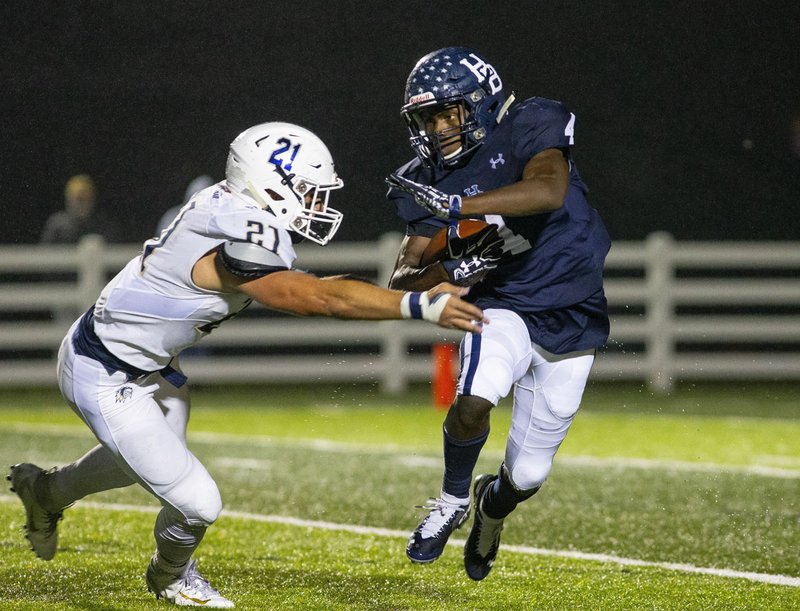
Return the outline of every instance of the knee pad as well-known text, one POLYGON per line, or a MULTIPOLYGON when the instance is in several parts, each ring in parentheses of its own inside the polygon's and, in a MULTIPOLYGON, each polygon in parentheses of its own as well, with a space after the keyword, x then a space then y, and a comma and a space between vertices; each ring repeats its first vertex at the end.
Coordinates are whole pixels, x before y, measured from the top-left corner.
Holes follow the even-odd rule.
POLYGON ((218 491, 215 487, 215 494, 208 497, 200 502, 193 508, 194 512, 194 516, 186 518, 191 521, 195 520, 205 526, 209 526, 215 522, 221 513, 222 507, 222 502, 218 491))
POLYGON ((222 508, 222 502, 220 493, 216 483, 200 462, 192 455, 190 455, 190 468, 185 471, 180 479, 168 489, 159 490, 158 496, 182 516, 185 523, 192 526, 209 526, 218 518, 222 508))
POLYGON ((185 501, 179 509, 185 517, 187 523, 193 525, 209 526, 214 523, 221 513, 222 507, 222 500, 218 489, 215 483, 209 476, 208 481, 201 486, 193 485, 191 497, 185 501))
POLYGON ((540 489, 546 478, 547 474, 546 472, 539 480, 534 480, 533 483, 525 482, 526 487, 522 487, 515 483, 505 463, 502 463, 500 471, 500 476, 505 483, 514 490, 519 502, 523 501, 533 496, 540 489))
POLYGON ((222 507, 221 497, 216 487, 212 490, 197 491, 193 498, 185 499, 175 498, 173 494, 170 501, 165 501, 173 520, 194 527, 206 528, 212 525, 220 515, 222 507))

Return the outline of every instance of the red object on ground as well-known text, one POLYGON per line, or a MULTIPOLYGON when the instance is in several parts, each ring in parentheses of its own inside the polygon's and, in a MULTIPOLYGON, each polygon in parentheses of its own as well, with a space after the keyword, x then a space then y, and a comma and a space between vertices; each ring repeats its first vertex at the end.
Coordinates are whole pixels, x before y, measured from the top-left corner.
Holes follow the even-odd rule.
POLYGON ((458 364, 458 346, 451 343, 438 343, 433 345, 432 354, 433 369, 432 376, 432 389, 434 406, 439 409, 447 410, 455 399, 458 364))

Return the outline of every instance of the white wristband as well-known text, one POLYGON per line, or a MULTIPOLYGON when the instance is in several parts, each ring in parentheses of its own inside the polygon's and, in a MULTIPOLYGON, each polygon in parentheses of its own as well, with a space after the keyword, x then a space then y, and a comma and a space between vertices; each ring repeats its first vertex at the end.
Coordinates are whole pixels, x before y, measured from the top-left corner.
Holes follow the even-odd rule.
POLYGON ((435 323, 438 323, 448 300, 452 296, 448 293, 439 293, 430 301, 426 292, 407 292, 402 297, 400 306, 402 318, 407 319, 420 319, 435 323))

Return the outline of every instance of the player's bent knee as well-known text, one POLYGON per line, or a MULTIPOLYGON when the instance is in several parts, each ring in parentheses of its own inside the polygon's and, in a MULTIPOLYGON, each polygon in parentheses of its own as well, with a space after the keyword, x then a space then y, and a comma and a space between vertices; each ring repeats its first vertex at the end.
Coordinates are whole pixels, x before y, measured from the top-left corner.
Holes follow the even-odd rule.
POLYGON ((218 518, 222 508, 222 502, 220 493, 215 481, 201 465, 197 463, 201 470, 202 476, 198 473, 195 479, 198 485, 193 488, 194 496, 193 509, 194 517, 207 525, 211 525, 218 518))
POLYGON ((218 490, 215 485, 212 489, 207 489, 201 492, 199 491, 192 503, 182 508, 182 511, 186 519, 187 523, 195 525, 209 526, 217 520, 222 510, 222 500, 218 490))
POLYGON ((452 417, 449 413, 448 416, 457 420, 459 426, 464 427, 473 427, 483 423, 494 405, 490 401, 479 396, 466 396, 462 395, 457 398, 452 410, 452 417))
POLYGON ((195 457, 191 456, 191 468, 183 476, 178 483, 171 488, 162 492, 159 496, 181 513, 187 523, 200 526, 209 526, 218 518, 222 508, 222 499, 216 483, 200 462, 195 457))
POLYGON ((546 480, 549 474, 552 463, 546 464, 531 464, 515 465, 511 471, 506 471, 508 479, 514 489, 521 498, 527 498, 536 493, 546 480))

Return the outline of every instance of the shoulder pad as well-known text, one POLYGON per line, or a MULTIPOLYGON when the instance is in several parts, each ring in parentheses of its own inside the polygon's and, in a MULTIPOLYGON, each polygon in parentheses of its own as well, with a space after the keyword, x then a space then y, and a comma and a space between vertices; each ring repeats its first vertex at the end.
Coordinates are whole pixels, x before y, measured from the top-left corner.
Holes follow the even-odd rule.
POLYGON ((276 271, 281 271, 289 269, 279 255, 258 245, 249 242, 239 241, 226 241, 219 249, 220 259, 226 270, 239 277, 246 278, 257 278, 276 271))

